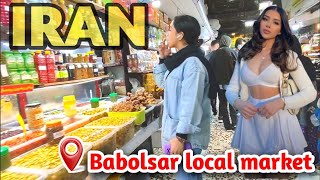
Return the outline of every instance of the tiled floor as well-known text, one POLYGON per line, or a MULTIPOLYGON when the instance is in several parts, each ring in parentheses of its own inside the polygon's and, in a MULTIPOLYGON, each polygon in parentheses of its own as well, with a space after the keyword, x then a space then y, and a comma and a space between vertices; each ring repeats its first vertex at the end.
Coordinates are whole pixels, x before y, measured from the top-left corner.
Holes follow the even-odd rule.
MULTIPOLYGON (((211 138, 208 150, 210 154, 216 155, 220 154, 224 154, 224 152, 228 149, 232 149, 230 145, 231 145, 231 140, 233 135, 233 131, 229 132, 226 131, 223 126, 223 123, 219 122, 218 122, 216 118, 214 118, 212 123, 211 124, 211 138)), ((244 179, 243 175, 239 173, 229 174, 208 174, 204 173, 203 175, 203 179, 206 180, 213 180, 218 179, 216 180, 225 179, 235 180, 240 179, 244 179)), ((174 174, 152 174, 151 177, 152 180, 168 180, 175 179, 174 174)), ((304 180, 313 179, 320 179, 319 176, 312 176, 312 177, 307 175, 304 177, 300 175, 297 177, 296 175, 292 175, 291 174, 290 179, 304 180)), ((162 154, 162 152, 161 148, 157 148, 154 150, 155 154, 162 154)))

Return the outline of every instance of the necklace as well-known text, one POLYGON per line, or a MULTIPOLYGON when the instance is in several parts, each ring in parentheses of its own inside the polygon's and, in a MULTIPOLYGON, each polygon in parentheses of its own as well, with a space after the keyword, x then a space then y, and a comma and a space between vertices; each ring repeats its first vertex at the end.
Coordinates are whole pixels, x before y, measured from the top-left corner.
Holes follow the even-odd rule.
POLYGON ((266 55, 265 53, 264 55, 261 51, 260 53, 262 57, 262 60, 265 60, 268 55, 270 52, 271 51, 267 51, 266 55))

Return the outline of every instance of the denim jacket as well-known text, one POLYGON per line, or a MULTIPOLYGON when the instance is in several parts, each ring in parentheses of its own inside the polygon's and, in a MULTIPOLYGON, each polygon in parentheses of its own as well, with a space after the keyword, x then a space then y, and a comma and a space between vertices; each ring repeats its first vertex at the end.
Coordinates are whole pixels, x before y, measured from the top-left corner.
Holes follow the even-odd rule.
POLYGON ((207 149, 210 138, 210 130, 211 108, 210 100, 208 96, 209 88, 209 79, 207 71, 205 67, 197 57, 189 57, 179 66, 170 73, 169 72, 164 64, 160 64, 155 67, 154 70, 155 81, 159 87, 164 88, 164 108, 162 122, 162 144, 163 146, 169 143, 172 138, 176 137, 176 133, 188 134, 188 142, 190 142, 193 148, 207 149))

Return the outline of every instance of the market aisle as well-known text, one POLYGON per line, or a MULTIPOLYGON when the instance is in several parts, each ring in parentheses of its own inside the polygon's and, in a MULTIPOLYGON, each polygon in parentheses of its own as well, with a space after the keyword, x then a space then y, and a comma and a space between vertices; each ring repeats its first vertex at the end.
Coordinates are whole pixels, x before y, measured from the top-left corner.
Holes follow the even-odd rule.
MULTIPOLYGON (((211 138, 208 150, 210 154, 216 155, 220 154, 224 154, 225 150, 230 149, 231 149, 231 142, 233 134, 233 131, 228 132, 224 129, 222 121, 220 122, 217 121, 217 118, 213 118, 211 125, 211 138)), ((203 180, 222 179, 228 179, 237 180, 244 179, 243 175, 239 173, 229 174, 208 174, 204 173, 203 176, 203 180)), ((150 176, 152 180, 168 180, 175 179, 173 174, 154 174, 150 176)), ((162 152, 161 148, 156 148, 154 151, 155 154, 160 155, 162 152)), ((291 179, 295 179, 294 175, 289 178, 291 179)), ((236 153, 237 155, 237 150, 236 153)))

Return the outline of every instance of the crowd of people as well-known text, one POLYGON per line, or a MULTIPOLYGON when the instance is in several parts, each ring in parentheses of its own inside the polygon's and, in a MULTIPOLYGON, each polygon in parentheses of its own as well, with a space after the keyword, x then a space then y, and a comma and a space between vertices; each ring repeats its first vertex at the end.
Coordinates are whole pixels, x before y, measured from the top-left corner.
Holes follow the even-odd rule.
MULTIPOLYGON (((315 157, 315 165, 319 160, 319 152, 317 148, 317 127, 309 120, 313 112, 311 107, 315 107, 317 96, 315 81, 315 70, 310 60, 302 54, 299 42, 290 29, 287 15, 282 8, 275 6, 270 6, 263 11, 253 25, 253 37, 247 42, 240 38, 235 42, 235 49, 231 48, 231 38, 225 35, 211 43, 211 52, 205 56, 199 47, 200 24, 193 16, 183 15, 175 17, 167 35, 167 44, 160 45, 160 63, 154 69, 155 80, 158 86, 164 88, 164 108, 162 122, 162 145, 171 144, 171 154, 182 154, 186 143, 190 143, 194 154, 200 154, 202 150, 207 149, 210 139, 210 125, 212 114, 222 120, 226 130, 235 132, 231 146, 239 150, 241 154, 254 154, 258 155, 267 154, 277 154, 280 150, 285 149, 292 155, 301 154, 306 151, 310 151, 315 157), (298 90, 297 92, 287 93, 289 85, 294 85, 298 90), (178 52, 171 54, 170 48, 175 48, 178 52), (219 110, 215 108, 219 98, 219 110), (300 109, 298 115, 296 109, 300 109)), ((201 174, 184 172, 181 164, 175 179, 202 179, 201 174)), ((248 178, 287 178, 289 174, 244 174, 248 178)))

